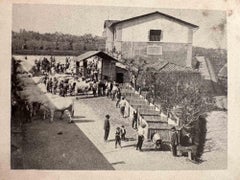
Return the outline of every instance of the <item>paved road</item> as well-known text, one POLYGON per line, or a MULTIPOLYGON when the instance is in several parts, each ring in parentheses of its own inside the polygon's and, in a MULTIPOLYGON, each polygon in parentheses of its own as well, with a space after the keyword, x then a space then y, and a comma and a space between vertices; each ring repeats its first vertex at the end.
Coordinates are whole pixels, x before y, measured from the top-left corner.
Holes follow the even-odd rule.
POLYGON ((92 143, 84 134, 75 124, 68 124, 67 121, 61 120, 55 120, 55 122, 50 125, 48 121, 34 120, 31 124, 27 124, 26 127, 27 130, 25 135, 23 148, 24 156, 23 163, 24 169, 54 169, 77 170, 113 170, 112 166, 92 143))

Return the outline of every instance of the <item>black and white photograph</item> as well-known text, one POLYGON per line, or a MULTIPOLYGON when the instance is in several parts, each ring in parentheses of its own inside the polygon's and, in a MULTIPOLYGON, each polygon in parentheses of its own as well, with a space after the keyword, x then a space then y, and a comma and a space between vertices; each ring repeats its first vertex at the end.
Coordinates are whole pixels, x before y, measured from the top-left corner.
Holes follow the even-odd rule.
POLYGON ((227 19, 227 12, 219 10, 173 9, 138 7, 72 5, 49 4, 12 4, 11 56, 11 123, 10 131, 11 169, 38 170, 199 170, 222 170, 227 168, 228 126, 228 109, 227 102, 228 96, 227 19))

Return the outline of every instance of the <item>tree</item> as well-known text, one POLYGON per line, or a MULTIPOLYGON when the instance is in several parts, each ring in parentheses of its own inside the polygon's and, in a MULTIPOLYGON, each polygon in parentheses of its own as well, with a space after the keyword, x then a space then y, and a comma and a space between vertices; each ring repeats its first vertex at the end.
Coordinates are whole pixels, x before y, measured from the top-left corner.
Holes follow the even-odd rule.
POLYGON ((46 51, 40 52, 42 53, 46 52, 46 54, 48 54, 50 49, 50 51, 57 50, 61 50, 61 52, 75 51, 79 52, 85 50, 97 50, 99 49, 104 50, 105 44, 105 42, 103 38, 98 36, 94 36, 91 34, 86 34, 81 36, 77 36, 68 34, 63 34, 59 32, 41 34, 37 32, 29 31, 23 29, 19 31, 21 32, 16 32, 12 31, 12 47, 13 53, 16 51, 21 52, 22 49, 35 50, 34 53, 38 53, 37 49, 38 50, 48 50, 46 51))
POLYGON ((139 85, 140 83, 142 86, 141 80, 141 76, 144 74, 142 74, 144 71, 147 64, 148 64, 147 61, 142 58, 138 56, 134 57, 136 58, 130 59, 123 59, 123 64, 125 64, 127 68, 128 72, 129 70, 130 75, 132 78, 132 82, 134 86, 134 88, 137 88, 139 85))

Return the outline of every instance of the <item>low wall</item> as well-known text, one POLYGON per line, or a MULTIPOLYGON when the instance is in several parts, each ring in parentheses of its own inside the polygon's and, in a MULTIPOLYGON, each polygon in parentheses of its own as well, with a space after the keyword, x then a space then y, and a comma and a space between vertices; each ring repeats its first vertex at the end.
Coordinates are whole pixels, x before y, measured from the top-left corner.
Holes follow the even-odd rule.
MULTIPOLYGON (((167 117, 168 116, 161 112, 160 113, 160 108, 156 106, 155 105, 148 102, 149 101, 143 97, 140 93, 135 90, 134 89, 130 84, 127 84, 128 87, 132 88, 135 92, 136 95, 137 93, 140 97, 141 98, 145 100, 145 101, 149 103, 150 106, 156 107, 154 108, 156 109, 154 110, 159 111, 161 118, 167 118, 168 125, 170 125, 177 126, 176 122, 173 120, 167 117)), ((127 105, 125 109, 125 112, 130 119, 132 120, 133 116, 133 112, 137 110, 133 108, 129 103, 128 101, 127 104, 127 105)), ((138 114, 138 122, 137 124, 139 125, 146 124, 146 132, 149 132, 148 128, 148 124, 140 114, 138 114)), ((145 138, 148 139, 148 135, 147 133, 145 138)))

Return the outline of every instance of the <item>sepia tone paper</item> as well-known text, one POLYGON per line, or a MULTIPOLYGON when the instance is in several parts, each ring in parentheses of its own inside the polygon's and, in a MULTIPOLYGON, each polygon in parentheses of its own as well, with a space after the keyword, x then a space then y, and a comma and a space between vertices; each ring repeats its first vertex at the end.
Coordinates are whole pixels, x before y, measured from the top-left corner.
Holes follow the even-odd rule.
POLYGON ((240 98, 239 94, 240 90, 240 77, 239 73, 240 61, 239 62, 240 53, 239 49, 240 45, 240 22, 240 0, 230 1, 225 0, 203 1, 187 1, 183 0, 163 1, 139 1, 135 0, 121 1, 70 1, 72 2, 62 0, 60 1, 49 0, 39 1, 22 1, 0 1, 0 33, 1 31, 0 42, 1 46, 0 51, 0 58, 2 63, 0 67, 0 103, 1 107, 0 126, 0 179, 85 179, 168 179, 182 178, 197 179, 239 179, 240 177, 239 169, 240 165, 239 161, 240 157, 238 150, 240 146, 239 139, 240 135, 238 118, 240 103, 240 98), (12 11, 14 3, 46 4, 77 5, 127 7, 143 7, 148 8, 171 9, 201 10, 204 12, 207 10, 218 10, 225 11, 227 17, 226 44, 228 56, 228 132, 228 156, 227 169, 219 170, 182 170, 170 171, 166 170, 152 171, 86 171, 76 170, 72 171, 68 170, 12 170, 10 164, 10 155, 11 151, 10 147, 10 91, 11 53, 11 33, 13 25, 13 13, 12 11))

